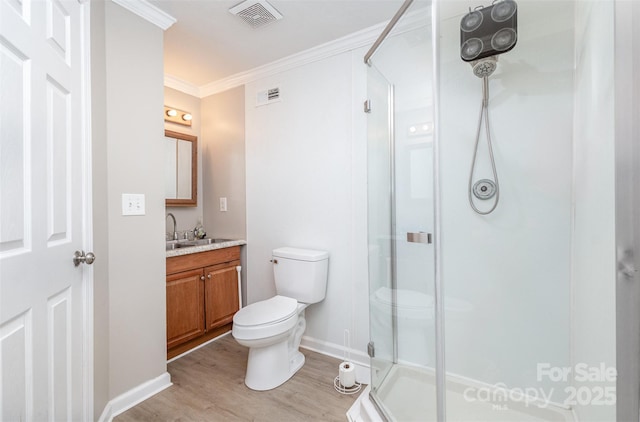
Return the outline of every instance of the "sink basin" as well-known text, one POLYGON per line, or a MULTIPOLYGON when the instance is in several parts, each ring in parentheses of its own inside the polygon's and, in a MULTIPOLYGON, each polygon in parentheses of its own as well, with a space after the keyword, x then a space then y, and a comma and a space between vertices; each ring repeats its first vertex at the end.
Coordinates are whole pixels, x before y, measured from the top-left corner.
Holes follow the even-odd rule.
POLYGON ((213 244, 226 242, 232 239, 214 238, 204 238, 206 239, 188 240, 171 240, 166 242, 166 250, 172 250, 200 246, 213 244))
POLYGON ((196 245, 205 245, 217 243, 221 243, 229 241, 232 239, 214 238, 215 239, 209 238, 204 238, 206 239, 201 239, 194 241, 196 245))

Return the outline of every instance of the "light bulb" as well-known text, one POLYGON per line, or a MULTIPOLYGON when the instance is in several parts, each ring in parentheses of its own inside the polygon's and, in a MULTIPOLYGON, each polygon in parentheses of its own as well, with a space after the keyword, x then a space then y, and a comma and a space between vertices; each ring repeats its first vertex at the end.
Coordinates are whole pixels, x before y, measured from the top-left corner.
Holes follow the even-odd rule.
POLYGON ((187 113, 182 115, 182 119, 186 121, 191 121, 192 119, 192 115, 187 113))
POLYGON ((173 109, 169 109, 171 110, 167 110, 166 113, 169 117, 175 117, 177 115, 177 111, 173 109))

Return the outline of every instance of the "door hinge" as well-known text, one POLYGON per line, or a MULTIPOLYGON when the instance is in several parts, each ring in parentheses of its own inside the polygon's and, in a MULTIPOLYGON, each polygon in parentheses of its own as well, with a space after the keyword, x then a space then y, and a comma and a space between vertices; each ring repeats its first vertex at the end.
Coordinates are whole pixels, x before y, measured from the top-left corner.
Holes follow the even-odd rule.
POLYGON ((371 111, 371 100, 367 99, 368 100, 364 101, 364 112, 366 113, 370 113, 371 111))
POLYGON ((370 358, 376 357, 375 356, 375 349, 374 342, 372 341, 370 341, 367 346, 367 352, 370 358))

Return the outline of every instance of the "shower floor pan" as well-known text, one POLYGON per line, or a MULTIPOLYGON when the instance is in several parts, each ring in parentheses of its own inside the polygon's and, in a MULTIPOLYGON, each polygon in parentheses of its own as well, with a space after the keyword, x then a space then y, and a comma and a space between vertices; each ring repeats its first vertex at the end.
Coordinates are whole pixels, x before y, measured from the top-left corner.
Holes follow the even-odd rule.
MULTIPOLYGON (((499 400, 494 402, 475 400, 473 392, 477 385, 470 385, 460 381, 453 381, 449 377, 446 398, 447 402, 446 413, 447 421, 527 422, 532 421, 567 422, 574 421, 572 413, 568 410, 552 405, 540 407, 534 403, 527 404, 523 401, 499 400)), ((435 378, 432 372, 419 368, 401 365, 395 365, 385 379, 378 392, 378 398, 383 402, 393 421, 402 422, 423 422, 436 419, 436 395, 435 378)), ((367 387, 347 413, 348 420, 352 422, 383 422, 369 398, 370 387, 367 387)))

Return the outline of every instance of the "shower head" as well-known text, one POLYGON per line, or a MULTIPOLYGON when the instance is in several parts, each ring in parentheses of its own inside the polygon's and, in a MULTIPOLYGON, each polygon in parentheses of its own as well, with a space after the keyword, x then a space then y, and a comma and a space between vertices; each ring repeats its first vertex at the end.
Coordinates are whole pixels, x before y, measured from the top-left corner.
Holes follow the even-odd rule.
POLYGON ((497 66, 497 62, 498 56, 492 56, 486 58, 475 61, 471 63, 473 70, 474 75, 480 78, 487 77, 491 75, 496 70, 497 66))
POLYGON ((517 41, 517 3, 513 0, 500 0, 487 7, 479 7, 474 10, 470 10, 460 21, 460 37, 461 49, 460 54, 463 61, 473 62, 510 51, 515 45, 517 41))

